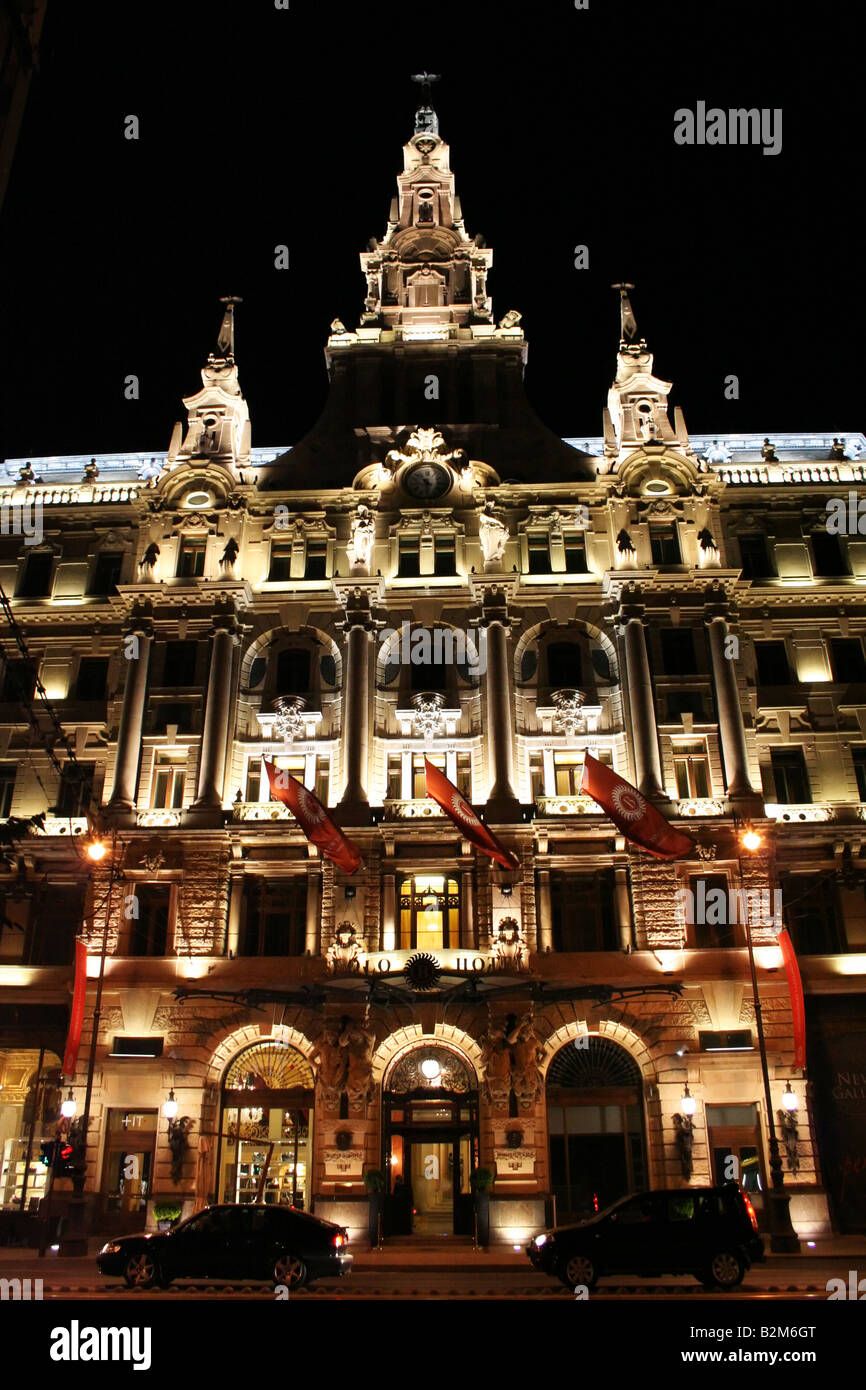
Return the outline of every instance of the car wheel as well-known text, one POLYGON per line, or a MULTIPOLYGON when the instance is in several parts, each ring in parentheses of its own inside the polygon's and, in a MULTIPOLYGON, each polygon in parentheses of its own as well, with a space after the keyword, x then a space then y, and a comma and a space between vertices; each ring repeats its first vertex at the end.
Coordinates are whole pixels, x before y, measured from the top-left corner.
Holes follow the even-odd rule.
POLYGON ((123 1277, 128 1287, 147 1289, 152 1287, 157 1283, 161 1282, 160 1272, 157 1263, 146 1250, 128 1257, 123 1270, 123 1277))
POLYGON ((307 1267, 299 1258, 289 1254, 284 1254, 276 1258, 274 1269, 274 1285, 283 1285, 291 1290, 299 1288, 306 1284, 308 1277, 307 1267))
POLYGON ((707 1287, 719 1287, 723 1289, 731 1289, 738 1286, 743 1280, 745 1269, 742 1259, 732 1251, 727 1250, 719 1252, 713 1256, 709 1266, 701 1280, 707 1287))
POLYGON ((559 1267, 559 1277, 564 1284, 571 1289, 575 1289, 578 1285, 582 1285, 590 1289, 596 1286, 599 1276, 599 1271, 594 1261, 588 1256, 584 1254, 574 1254, 563 1259, 559 1267))

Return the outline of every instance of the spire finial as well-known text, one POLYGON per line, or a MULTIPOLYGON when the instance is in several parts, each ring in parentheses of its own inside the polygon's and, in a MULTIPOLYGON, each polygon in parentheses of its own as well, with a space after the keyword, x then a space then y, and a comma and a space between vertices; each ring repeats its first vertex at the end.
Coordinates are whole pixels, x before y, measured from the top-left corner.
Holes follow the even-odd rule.
POLYGON ((217 354, 224 358, 234 358, 234 306, 243 302, 241 298, 236 296, 220 297, 220 302, 226 305, 217 341, 217 354))
POLYGON ((440 80, 440 75, 424 72, 412 74, 410 80, 420 84, 422 89, 422 97, 421 104, 415 114, 415 134, 429 134, 438 135, 438 118, 430 102, 431 96, 431 85, 440 80))
POLYGON ((634 285, 627 282, 612 284, 611 288, 620 291, 621 335, 621 343, 631 343, 636 341, 638 337, 637 325, 627 291, 634 289, 634 285))

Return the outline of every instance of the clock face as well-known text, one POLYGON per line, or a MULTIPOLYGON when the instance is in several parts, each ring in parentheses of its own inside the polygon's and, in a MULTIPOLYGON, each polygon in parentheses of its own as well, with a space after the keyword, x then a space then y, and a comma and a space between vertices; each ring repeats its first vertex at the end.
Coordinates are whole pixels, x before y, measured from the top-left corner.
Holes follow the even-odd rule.
POLYGON ((443 466, 433 463, 423 463, 412 468, 403 479, 403 486, 411 496, 421 499, 428 500, 440 497, 450 490, 452 481, 450 473, 443 466))

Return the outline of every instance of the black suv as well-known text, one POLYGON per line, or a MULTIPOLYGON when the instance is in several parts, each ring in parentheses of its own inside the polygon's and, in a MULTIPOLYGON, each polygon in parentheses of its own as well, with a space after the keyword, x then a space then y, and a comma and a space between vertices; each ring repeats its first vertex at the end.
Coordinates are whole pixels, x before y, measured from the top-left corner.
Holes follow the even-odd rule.
POLYGON ((157 1284, 164 1287, 177 1278, 205 1278, 231 1280, 268 1280, 294 1290, 316 1277, 339 1277, 350 1272, 354 1259, 347 1251, 348 1234, 342 1227, 290 1207, 225 1204, 208 1208, 164 1234, 123 1236, 107 1241, 96 1260, 101 1273, 122 1276, 128 1285, 145 1289, 157 1284))
POLYGON ((729 1289, 738 1286, 753 1262, 763 1260, 764 1249, 752 1203, 733 1181, 722 1186, 644 1192, 625 1197, 596 1216, 575 1225, 560 1227, 536 1236, 525 1249, 534 1267, 558 1278, 569 1287, 585 1286, 591 1290, 602 1275, 628 1273, 642 1276, 689 1272, 707 1287, 729 1289))

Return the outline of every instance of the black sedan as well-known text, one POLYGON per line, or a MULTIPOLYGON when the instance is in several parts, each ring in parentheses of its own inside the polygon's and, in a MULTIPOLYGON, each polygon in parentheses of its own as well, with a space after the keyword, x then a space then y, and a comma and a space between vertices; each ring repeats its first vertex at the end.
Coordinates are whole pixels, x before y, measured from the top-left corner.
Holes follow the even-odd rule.
POLYGON ((129 1287, 166 1286, 176 1279, 265 1280, 293 1291, 315 1278, 340 1277, 351 1272, 353 1257, 347 1251, 348 1235, 344 1228, 293 1208, 252 1205, 213 1205, 166 1233, 130 1235, 107 1241, 96 1260, 102 1274, 122 1276, 129 1287))
POLYGON ((732 1289, 738 1285, 753 1262, 763 1260, 764 1248, 752 1203, 734 1182, 722 1186, 645 1192, 627 1197, 587 1221, 542 1232, 525 1249, 533 1265, 574 1289, 583 1286, 591 1290, 603 1274, 655 1275, 689 1273, 710 1288, 732 1289))

